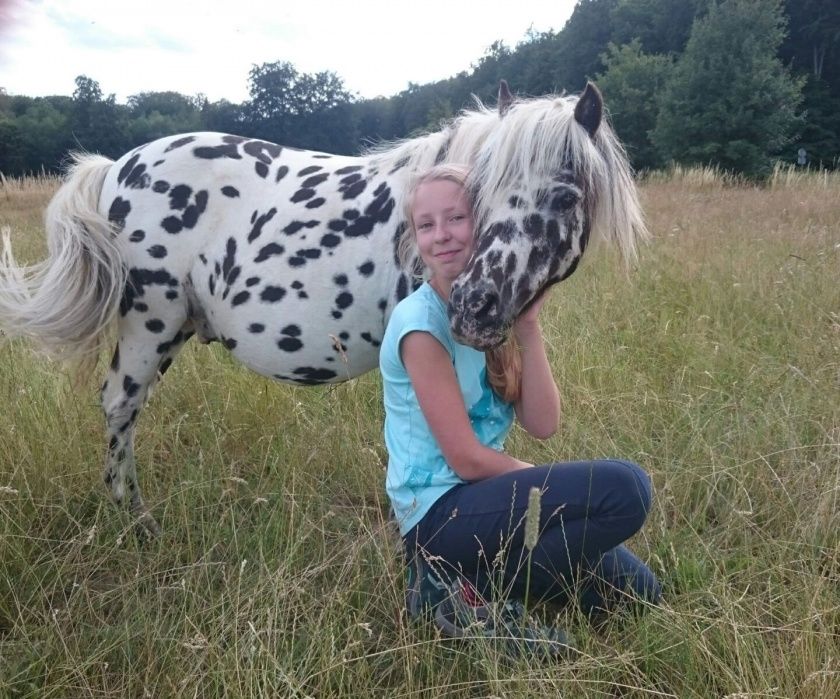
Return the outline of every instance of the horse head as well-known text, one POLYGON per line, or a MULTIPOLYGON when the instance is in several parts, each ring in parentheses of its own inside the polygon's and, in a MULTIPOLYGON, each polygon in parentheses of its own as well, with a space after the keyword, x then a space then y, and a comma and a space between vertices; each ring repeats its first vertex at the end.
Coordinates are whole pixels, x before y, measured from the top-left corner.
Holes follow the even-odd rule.
POLYGON ((604 117, 601 93, 590 83, 579 97, 557 97, 515 101, 504 83, 500 91, 498 121, 477 153, 468 184, 476 206, 476 237, 473 255, 451 287, 448 312, 454 336, 460 341, 483 351, 503 343, 517 317, 546 289, 572 274, 592 237, 602 237, 616 242, 626 258, 634 256, 636 240, 646 235, 632 176, 624 151, 604 117))

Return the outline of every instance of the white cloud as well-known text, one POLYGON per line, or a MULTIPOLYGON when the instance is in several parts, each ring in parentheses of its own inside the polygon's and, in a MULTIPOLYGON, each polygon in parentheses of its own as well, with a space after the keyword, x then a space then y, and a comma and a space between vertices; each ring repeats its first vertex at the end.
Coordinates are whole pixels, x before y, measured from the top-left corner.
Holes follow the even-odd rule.
POLYGON ((494 40, 500 39, 513 47, 531 26, 536 30, 561 29, 570 15, 576 0, 487 0, 481 4, 441 0, 427 0, 424 4, 402 0, 357 0, 353 2, 315 2, 282 4, 265 0, 242 0, 232 3, 187 3, 174 0, 149 0, 131 4, 107 0, 45 0, 17 5, 13 23, 0 37, 0 86, 17 95, 72 94, 75 76, 83 74, 98 81, 104 93, 115 93, 120 101, 137 92, 172 90, 187 94, 205 93, 213 101, 223 98, 236 102, 247 99, 247 76, 252 65, 288 59, 302 72, 335 71, 343 80, 347 89, 364 97, 390 95, 406 88, 409 82, 424 83, 446 78, 470 67, 494 40))

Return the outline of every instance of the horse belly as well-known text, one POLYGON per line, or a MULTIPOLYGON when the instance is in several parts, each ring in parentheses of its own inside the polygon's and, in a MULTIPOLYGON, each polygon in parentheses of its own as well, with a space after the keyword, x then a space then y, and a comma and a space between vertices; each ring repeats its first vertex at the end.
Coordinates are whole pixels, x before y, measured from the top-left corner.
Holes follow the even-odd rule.
POLYGON ((212 335, 226 346, 237 359, 256 372, 281 380, 299 383, 338 382, 357 376, 377 367, 378 350, 384 330, 384 293, 376 279, 362 278, 357 269, 371 260, 366 259, 356 264, 344 257, 341 265, 309 262, 308 269, 289 267, 288 258, 282 256, 272 262, 255 263, 252 257, 226 263, 223 258, 217 266, 213 252, 207 252, 208 265, 200 261, 191 274, 195 287, 195 301, 212 335))

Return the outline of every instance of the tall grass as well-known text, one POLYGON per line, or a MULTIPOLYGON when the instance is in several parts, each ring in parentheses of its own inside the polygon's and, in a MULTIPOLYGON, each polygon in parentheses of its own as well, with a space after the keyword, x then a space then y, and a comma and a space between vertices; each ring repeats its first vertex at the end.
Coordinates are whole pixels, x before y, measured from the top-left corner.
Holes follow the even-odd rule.
MULTIPOLYGON (((609 250, 600 251, 554 293, 543 314, 550 356, 564 399, 564 426, 558 436, 540 444, 515 431, 509 450, 532 462, 612 455, 636 459, 651 473, 657 493, 654 508, 643 532, 630 543, 664 581, 666 603, 639 618, 621 617, 594 629, 572 608, 559 612, 582 651, 568 662, 508 661, 485 645, 442 640, 427 626, 409 624, 402 614, 403 581, 398 538, 387 516, 379 375, 375 373, 329 389, 278 385, 242 369, 221 348, 187 345, 142 414, 136 441, 141 484, 165 531, 161 539, 140 543, 126 514, 113 509, 99 481, 105 434, 94 387, 75 393, 65 374, 15 341, 0 347, 0 697, 176 696, 403 697, 788 697, 824 699, 840 692, 840 182, 818 175, 779 176, 765 188, 691 173, 645 180, 642 198, 655 238, 629 277, 609 250)), ((36 260, 41 248, 36 229, 48 192, 4 188, 0 193, 0 225, 11 226, 23 259, 36 260)))

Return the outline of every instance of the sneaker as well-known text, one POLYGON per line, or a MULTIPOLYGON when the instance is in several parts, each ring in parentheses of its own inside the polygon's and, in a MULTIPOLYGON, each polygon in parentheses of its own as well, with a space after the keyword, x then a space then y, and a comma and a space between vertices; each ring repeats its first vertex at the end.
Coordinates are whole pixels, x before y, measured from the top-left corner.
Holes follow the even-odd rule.
POLYGON ((414 620, 423 618, 432 620, 438 607, 444 602, 454 598, 453 603, 463 610, 482 608, 483 604, 478 593, 471 584, 457 577, 453 582, 442 579, 420 555, 408 563, 406 574, 406 609, 409 617, 414 620))
POLYGON ((503 653, 514 658, 533 656, 550 659, 566 655, 573 649, 573 641, 564 631, 553 626, 539 624, 527 616, 524 605, 515 601, 477 607, 464 604, 464 595, 450 595, 435 607, 434 621, 441 634, 453 638, 487 638, 503 653))

